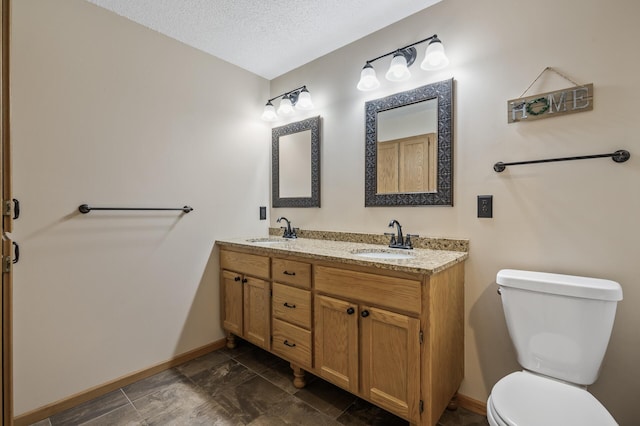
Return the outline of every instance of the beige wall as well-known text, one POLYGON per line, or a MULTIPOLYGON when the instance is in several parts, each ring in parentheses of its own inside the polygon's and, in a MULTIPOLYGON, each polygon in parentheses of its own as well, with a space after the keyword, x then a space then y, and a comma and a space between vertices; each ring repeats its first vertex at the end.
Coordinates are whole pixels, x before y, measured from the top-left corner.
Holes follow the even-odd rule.
MULTIPOLYGON (((621 282, 624 292, 601 377, 591 389, 622 425, 634 423, 640 375, 634 364, 639 357, 640 293, 634 266, 637 258, 640 165, 634 139, 640 131, 634 105, 640 94, 637 18, 640 6, 635 0, 538 2, 448 0, 270 82, 273 95, 307 83, 317 108, 304 116, 322 115, 322 209, 272 209, 272 219, 283 214, 301 228, 383 233, 390 218, 397 218, 409 233, 471 239, 471 256, 466 267, 466 377, 460 392, 482 401, 498 378, 518 368, 495 291, 495 274, 503 266, 605 277, 621 282), (364 101, 451 77, 455 77, 455 207, 364 208, 364 101), (519 96, 545 66, 553 66, 579 81, 595 83, 595 108, 590 112, 530 123, 506 124, 506 100, 519 96), (399 85, 386 82, 371 94, 354 89, 364 60, 435 33, 442 38, 452 63, 448 69, 430 74, 412 66, 413 78, 399 85), (512 168, 499 175, 492 170, 493 162, 608 152, 621 148, 631 150, 632 160, 617 166, 607 159, 512 168), (494 219, 476 219, 475 202, 478 194, 494 194, 494 219)), ((80 0, 14 0, 12 91, 15 190, 24 207, 14 234, 21 245, 22 259, 15 269, 14 340, 16 414, 20 414, 221 338, 218 311, 216 261, 209 259, 215 237, 265 234, 265 222, 257 221, 257 206, 269 203, 269 131, 257 118, 270 89, 267 81, 80 0), (102 205, 191 205, 197 210, 187 215, 165 214, 75 213, 79 203, 102 205)), ((532 94, 567 87, 571 84, 549 73, 532 88, 532 94)), ((382 75, 385 60, 375 64, 382 75)))
POLYGON ((21 262, 16 265, 14 310, 15 410, 17 415, 221 339, 216 261, 209 258, 216 237, 266 233, 267 222, 258 220, 258 205, 269 205, 270 130, 259 118, 270 82, 83 1, 18 0, 13 2, 12 80, 14 192, 23 204, 14 235, 22 250, 21 262), (94 212, 84 216, 76 212, 81 203, 106 206, 194 207, 195 211, 183 216, 175 212, 161 213, 94 212))
MULTIPOLYGON (((609 278, 621 282, 625 300, 620 303, 607 356, 598 382, 590 388, 622 425, 637 424, 637 404, 640 393, 640 369, 635 365, 640 358, 640 279, 637 272, 640 206, 640 152, 637 141, 640 130, 636 104, 640 96, 640 57, 638 51, 640 3, 635 0, 602 1, 598 0, 483 1, 447 0, 270 82, 272 95, 306 83, 314 98, 315 112, 322 116, 322 209, 272 209, 271 220, 283 214, 303 229, 384 233, 390 219, 397 218, 408 232, 429 236, 469 238, 471 250, 466 269, 466 374, 460 392, 483 401, 497 379, 519 368, 505 326, 500 300, 496 294, 495 275, 500 268, 520 268, 609 278), (364 101, 451 77, 455 79, 454 169, 455 179, 455 207, 364 208, 364 101), (595 84, 594 111, 533 122, 506 124, 506 101, 519 96, 546 66, 553 66, 579 82, 595 84), (380 89, 366 94, 355 89, 364 61, 437 32, 446 47, 452 65, 444 71, 427 73, 413 65, 411 80, 397 85, 382 79, 380 89), (491 169, 495 162, 613 152, 622 148, 630 150, 633 158, 620 166, 607 159, 515 167, 499 175, 491 169), (494 194, 494 219, 476 219, 476 195, 494 194)), ((546 73, 532 89, 531 94, 569 87, 571 83, 546 73)), ((388 62, 381 60, 374 64, 381 77, 388 62)))

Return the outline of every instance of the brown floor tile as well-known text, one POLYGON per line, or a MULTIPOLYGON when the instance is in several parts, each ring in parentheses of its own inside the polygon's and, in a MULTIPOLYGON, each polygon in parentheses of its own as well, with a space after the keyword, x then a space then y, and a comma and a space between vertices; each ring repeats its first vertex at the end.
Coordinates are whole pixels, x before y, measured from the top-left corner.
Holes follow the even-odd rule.
POLYGON ((75 426, 101 416, 123 406, 129 404, 128 400, 120 389, 118 389, 95 399, 79 405, 50 417, 51 424, 54 426, 60 426, 64 425, 75 426))
MULTIPOLYGON (((260 373, 260 375, 280 388, 290 394, 294 394, 300 390, 293 385, 293 371, 288 361, 281 360, 269 368, 260 373)), ((305 372, 305 379, 307 386, 317 379, 315 375, 305 372)))
POLYGON ((439 426, 488 426, 489 424, 486 417, 476 414, 463 408, 459 408, 454 411, 445 410, 438 423, 439 426))
POLYGON ((256 376, 255 372, 238 363, 234 360, 229 360, 214 366, 195 375, 189 378, 209 396, 229 388, 233 388, 256 376))
MULTIPOLYGON (((233 350, 223 349, 198 358, 173 369, 165 371, 83 404, 39 422, 33 426, 81 425, 94 426, 172 425, 189 426, 281 426, 285 425, 308 426, 408 426, 408 422, 308 373, 305 389, 296 389, 292 384, 292 371, 288 362, 240 340, 238 348, 233 350)), ((445 411, 438 423, 439 426, 488 426, 486 418, 460 408, 456 411, 445 411)))
POLYGON ((133 404, 148 425, 239 425, 243 423, 235 422, 216 404, 210 398, 208 394, 198 387, 191 383, 177 382, 159 391, 136 400, 133 404))
POLYGON ((356 401, 357 397, 344 390, 321 379, 318 379, 310 383, 304 388, 299 390, 294 395, 319 411, 328 415, 333 418, 337 418, 352 404, 356 401))
POLYGON ((215 351, 185 363, 177 367, 178 371, 187 377, 191 378, 198 374, 208 370, 224 362, 229 361, 230 357, 227 353, 220 351, 215 351))
POLYGON ((343 425, 352 426, 409 426, 409 422, 398 417, 378 407, 358 398, 344 413, 337 418, 338 422, 343 425))
POLYGON ((127 397, 132 401, 153 393, 158 391, 174 383, 181 381, 185 381, 189 380, 176 369, 169 369, 149 377, 136 382, 124 387, 123 390, 127 397))
POLYGON ((259 417, 267 414, 272 407, 289 395, 284 391, 260 376, 257 375, 238 385, 218 389, 214 391, 213 396, 214 401, 222 407, 230 417, 241 420, 245 424, 250 423, 259 417))
POLYGON ((280 419, 282 425, 294 425, 317 426, 340 426, 340 424, 332 417, 320 412, 311 406, 294 396, 289 395, 269 410, 268 414, 274 416, 280 419))
POLYGON ((142 426, 147 424, 142 418, 135 408, 130 403, 124 406, 108 413, 80 425, 81 426, 111 426, 115 425, 122 426, 142 426))
POLYGON ((280 363, 282 359, 266 351, 256 347, 252 350, 235 357, 235 360, 250 369, 258 373, 261 373, 280 363))

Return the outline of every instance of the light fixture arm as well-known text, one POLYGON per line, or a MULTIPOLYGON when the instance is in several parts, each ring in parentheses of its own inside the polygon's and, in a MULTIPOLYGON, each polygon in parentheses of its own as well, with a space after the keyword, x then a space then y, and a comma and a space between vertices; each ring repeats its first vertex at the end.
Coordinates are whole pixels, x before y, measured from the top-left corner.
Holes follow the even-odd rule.
MULTIPOLYGON (((285 92, 272 98, 268 99, 268 102, 287 96, 293 95, 296 101, 299 93, 299 92, 306 88, 306 85, 294 89, 286 92, 285 92)), ((292 100, 291 98, 292 104, 296 103, 293 98, 292 100)))
POLYGON ((437 35, 435 34, 431 36, 422 40, 415 42, 403 47, 399 48, 387 53, 370 60, 367 60, 366 63, 369 64, 380 59, 394 54, 398 52, 401 52, 416 45, 432 40, 437 39, 437 35))

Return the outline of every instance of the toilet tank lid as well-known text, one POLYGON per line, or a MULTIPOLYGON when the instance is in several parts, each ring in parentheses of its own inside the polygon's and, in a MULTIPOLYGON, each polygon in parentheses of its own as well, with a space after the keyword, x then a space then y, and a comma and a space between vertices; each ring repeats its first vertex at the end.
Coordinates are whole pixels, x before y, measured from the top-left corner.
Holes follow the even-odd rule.
POLYGON ((501 286, 521 289, 538 292, 570 296, 575 297, 611 301, 618 301, 622 300, 622 290, 620 284, 614 281, 603 279, 541 272, 507 269, 503 269, 498 272, 496 282, 501 286))

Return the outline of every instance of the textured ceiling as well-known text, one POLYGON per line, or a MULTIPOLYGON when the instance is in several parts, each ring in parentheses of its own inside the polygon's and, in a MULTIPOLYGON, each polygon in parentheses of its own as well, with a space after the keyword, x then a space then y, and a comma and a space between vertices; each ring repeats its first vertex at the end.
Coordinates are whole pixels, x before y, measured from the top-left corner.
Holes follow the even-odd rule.
POLYGON ((432 5, 442 0, 86 0, 138 23, 268 79, 272 79, 432 5))

